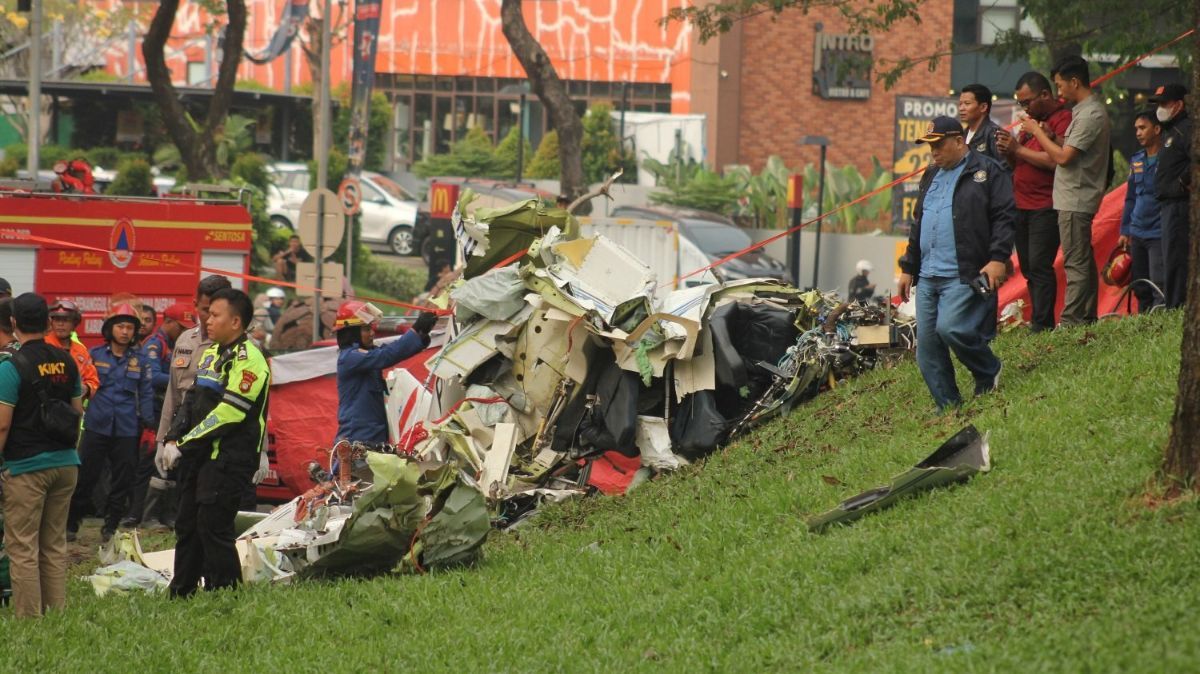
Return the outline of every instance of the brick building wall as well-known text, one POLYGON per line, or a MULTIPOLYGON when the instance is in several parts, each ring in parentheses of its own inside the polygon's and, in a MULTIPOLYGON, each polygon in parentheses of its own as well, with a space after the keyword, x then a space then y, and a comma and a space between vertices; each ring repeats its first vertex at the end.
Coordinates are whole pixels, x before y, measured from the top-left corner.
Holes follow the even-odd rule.
POLYGON ((808 13, 784 12, 773 22, 769 16, 760 16, 745 22, 741 42, 740 75, 741 97, 738 128, 738 161, 759 170, 772 153, 781 156, 789 167, 817 161, 819 148, 796 144, 803 135, 821 135, 829 137, 828 162, 839 165, 853 162, 860 170, 869 171, 873 155, 887 168, 892 158, 896 95, 945 96, 950 88, 950 58, 943 58, 933 73, 920 63, 889 89, 874 79, 880 69, 878 60, 922 56, 935 50, 938 41, 948 42, 952 34, 952 0, 930 0, 920 5, 922 23, 905 22, 882 34, 876 34, 870 98, 866 100, 826 100, 813 93, 814 24, 821 21, 825 33, 846 33, 846 25, 832 9, 808 13))

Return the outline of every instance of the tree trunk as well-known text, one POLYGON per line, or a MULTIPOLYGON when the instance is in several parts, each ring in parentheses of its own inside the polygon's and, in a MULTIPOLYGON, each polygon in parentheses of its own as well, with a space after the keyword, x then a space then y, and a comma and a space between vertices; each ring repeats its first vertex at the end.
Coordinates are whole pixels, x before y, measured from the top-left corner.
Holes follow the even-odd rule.
MULTIPOLYGON (((1171 488, 1200 488, 1200 431, 1200 163, 1192 162, 1190 214, 1190 233, 1188 263, 1188 288, 1185 309, 1178 389, 1168 444, 1164 457, 1163 472, 1171 488)), ((1193 118, 1200 112, 1200 49, 1200 31, 1193 35, 1193 84, 1188 109, 1193 118)), ((1192 132, 1192 157, 1200 157, 1200 133, 1192 132)), ((1195 25, 1200 25, 1200 0, 1193 0, 1195 25)))
POLYGON ((582 123, 575 110, 564 83, 559 77, 549 57, 527 28, 523 18, 521 0, 503 0, 501 9, 502 29, 515 55, 525 71, 532 91, 546 108, 553 126, 558 133, 561 185, 560 192, 570 202, 581 196, 585 190, 581 153, 582 123))
POLYGON ((179 98, 171 78, 171 72, 166 65, 164 49, 171 32, 179 5, 179 0, 161 0, 146 34, 142 48, 148 79, 156 102, 162 112, 163 120, 169 135, 179 150, 190 180, 220 178, 222 171, 216 159, 216 135, 224 122, 231 104, 242 52, 247 17, 244 0, 227 0, 228 19, 218 76, 202 127, 194 124, 179 98))

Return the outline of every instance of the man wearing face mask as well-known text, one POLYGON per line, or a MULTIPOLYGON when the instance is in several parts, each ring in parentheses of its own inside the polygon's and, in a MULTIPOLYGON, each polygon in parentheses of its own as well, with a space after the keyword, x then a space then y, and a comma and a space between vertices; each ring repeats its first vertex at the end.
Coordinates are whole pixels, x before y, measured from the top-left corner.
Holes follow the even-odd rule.
MULTIPOLYGON (((1055 316, 1057 277, 1053 267, 1059 246, 1058 216, 1053 204, 1053 188, 1056 165, 1033 134, 1021 131, 1015 142, 1007 132, 1001 131, 996 145, 1014 167, 1014 196, 1017 209, 1015 228, 1015 244, 1021 271, 1027 281, 1031 304, 1030 329, 1034 332, 1053 329, 1056 323, 1055 316)), ((1015 97, 1026 114, 1040 124, 1051 140, 1062 139, 1072 120, 1071 112, 1052 94, 1049 80, 1040 73, 1032 71, 1024 74, 1017 82, 1015 97)))
POLYGON ((1186 299, 1188 268, 1189 236, 1190 154, 1192 131, 1192 121, 1186 109, 1185 98, 1188 92, 1180 83, 1159 87, 1150 99, 1151 104, 1157 104, 1156 117, 1163 125, 1156 180, 1156 194, 1161 207, 1162 244, 1165 273, 1165 305, 1168 309, 1182 307, 1186 299))

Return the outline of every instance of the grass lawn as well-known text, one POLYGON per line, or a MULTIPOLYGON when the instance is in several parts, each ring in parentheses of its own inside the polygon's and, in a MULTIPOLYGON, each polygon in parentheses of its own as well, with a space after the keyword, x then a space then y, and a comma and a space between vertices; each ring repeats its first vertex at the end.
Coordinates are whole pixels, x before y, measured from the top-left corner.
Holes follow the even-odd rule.
POLYGON ((956 415, 938 418, 914 364, 873 373, 766 426, 701 465, 647 485, 627 497, 591 499, 549 509, 527 529, 492 536, 481 566, 438 574, 253 587, 176 602, 145 596, 96 599, 84 583, 72 579, 68 611, 31 623, 0 619, 0 667, 14 671, 457 671, 845 671, 950 672, 1197 671, 1200 654, 1200 514, 1193 498, 1151 509, 1142 496, 1159 463, 1174 399, 1182 318, 1175 313, 1036 335, 1007 335, 997 345, 1006 366, 1000 392, 972 402, 956 415), (857 523, 819 536, 807 533, 803 518, 907 469, 969 421, 991 433, 993 471, 964 485, 927 493, 857 523))

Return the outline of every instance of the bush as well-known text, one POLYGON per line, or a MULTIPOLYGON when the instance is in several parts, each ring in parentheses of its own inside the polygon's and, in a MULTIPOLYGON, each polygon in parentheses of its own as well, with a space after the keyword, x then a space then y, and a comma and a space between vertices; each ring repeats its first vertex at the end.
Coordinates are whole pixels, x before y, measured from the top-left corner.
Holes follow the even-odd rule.
POLYGON ((21 167, 26 166, 28 155, 27 146, 23 143, 16 143, 5 146, 4 151, 4 156, 6 160, 10 159, 15 161, 21 167))
POLYGON ((556 179, 560 178, 561 163, 558 155, 559 149, 558 137, 556 130, 550 130, 543 138, 525 172, 527 177, 531 179, 556 179))
POLYGON ((41 148, 39 156, 39 166, 43 169, 51 169, 58 161, 70 160, 85 156, 85 153, 81 150, 55 145, 46 145, 41 148))
POLYGON ((16 177, 17 173, 24 165, 24 164, 11 157, 6 157, 2 160, 0 160, 0 176, 7 177, 16 177))
MULTIPOLYGON (((516 177, 518 145, 519 128, 515 125, 496 147, 494 154, 496 168, 499 176, 504 177, 516 177)), ((522 173, 527 169, 533 158, 533 150, 528 138, 524 137, 522 141, 523 146, 522 173)))
POLYGON ((423 178, 436 176, 495 177, 502 174, 489 137, 480 127, 474 127, 468 131, 467 135, 455 142, 448 154, 432 155, 414 165, 413 172, 423 178))
POLYGON ((391 264, 376 258, 367 252, 359 265, 355 267, 354 280, 357 285, 372 289, 390 298, 406 301, 413 299, 425 289, 426 276, 423 272, 391 264))
POLYGON ((601 182, 620 169, 624 170, 619 182, 636 183, 637 177, 636 162, 632 154, 624 150, 614 130, 610 107, 605 104, 598 104, 590 109, 582 120, 583 132, 581 149, 584 178, 587 183, 601 182))
POLYGON ((109 195, 140 196, 151 196, 155 194, 150 164, 145 159, 125 159, 118 164, 117 169, 118 175, 104 192, 109 195))
POLYGON ((113 168, 117 166, 123 158, 124 153, 117 148, 104 146, 100 146, 91 148, 84 153, 86 160, 94 167, 113 168))
POLYGON ((271 178, 267 171, 267 162, 262 156, 256 153, 246 153, 237 157, 231 166, 230 173, 235 182, 241 182, 255 187, 265 192, 271 183, 271 178))

